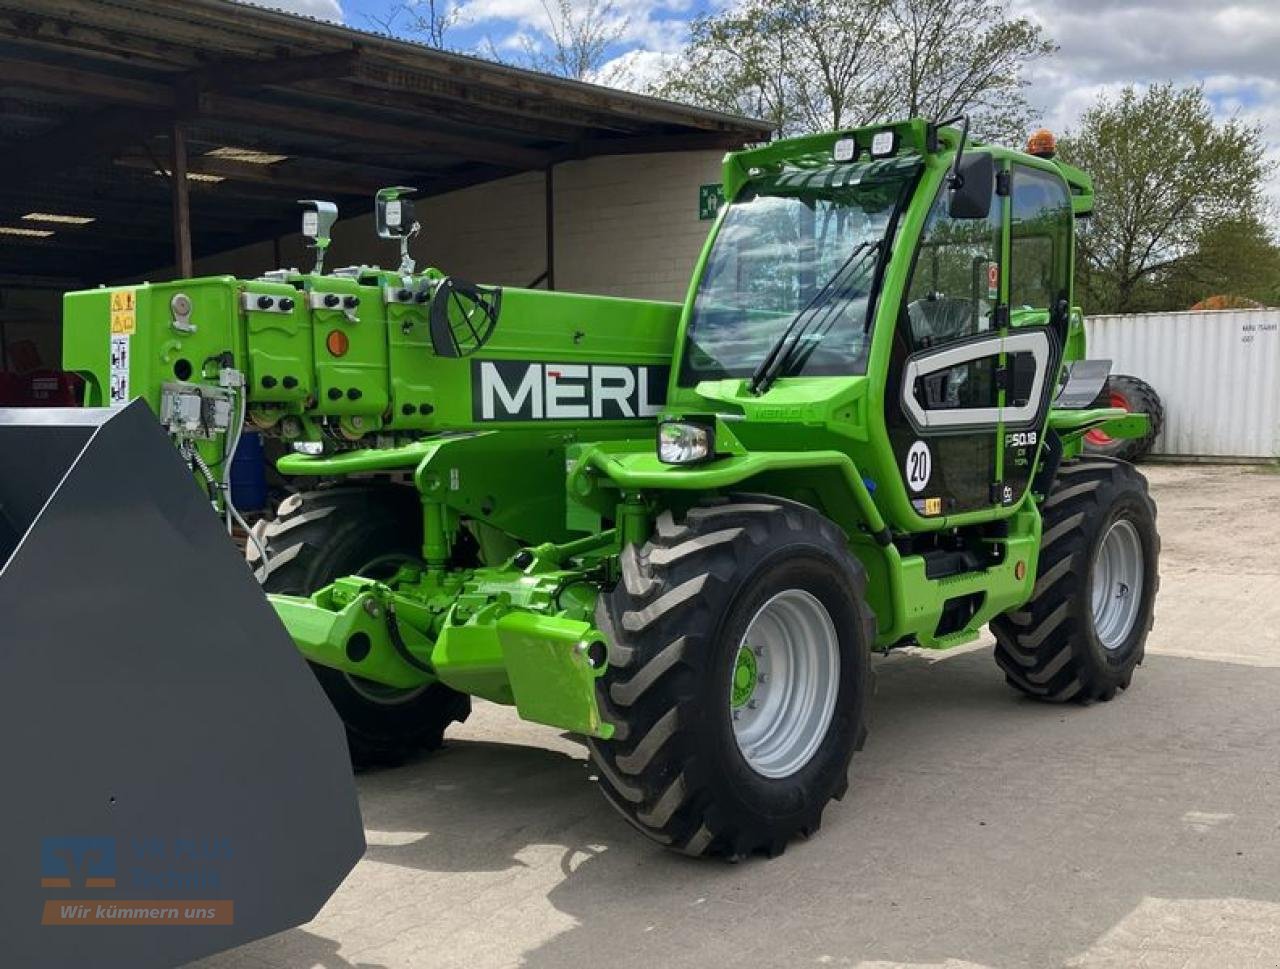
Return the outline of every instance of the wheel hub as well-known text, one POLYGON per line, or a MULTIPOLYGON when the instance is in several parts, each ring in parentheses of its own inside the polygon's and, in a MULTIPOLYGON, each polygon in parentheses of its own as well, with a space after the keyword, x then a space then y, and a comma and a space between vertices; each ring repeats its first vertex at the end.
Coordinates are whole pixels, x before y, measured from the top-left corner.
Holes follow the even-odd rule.
POLYGON ((756 689, 758 681, 758 663, 755 650, 746 644, 739 649, 734 671, 731 702, 734 709, 739 709, 747 705, 756 689))
POLYGON ((839 642, 834 623, 820 600, 804 590, 790 589, 773 596, 756 613, 740 641, 729 687, 729 707, 735 739, 745 760, 754 771, 771 779, 794 775, 810 761, 825 738, 833 718, 839 686, 839 642))
POLYGON ((1145 571, 1144 554, 1138 530, 1130 520, 1122 518, 1112 523, 1100 543, 1094 560, 1091 578, 1091 604, 1096 634, 1104 647, 1112 651, 1121 648, 1129 637, 1135 625, 1142 606, 1142 590, 1145 571))
MULTIPOLYGON (((1094 428, 1086 432, 1085 439, 1090 443, 1096 446, 1105 446, 1112 443, 1113 438, 1103 430, 1099 428, 1094 428)), ((1127 399, 1121 394, 1115 391, 1110 391, 1108 406, 1114 408, 1119 408, 1127 411, 1131 410, 1127 399)))

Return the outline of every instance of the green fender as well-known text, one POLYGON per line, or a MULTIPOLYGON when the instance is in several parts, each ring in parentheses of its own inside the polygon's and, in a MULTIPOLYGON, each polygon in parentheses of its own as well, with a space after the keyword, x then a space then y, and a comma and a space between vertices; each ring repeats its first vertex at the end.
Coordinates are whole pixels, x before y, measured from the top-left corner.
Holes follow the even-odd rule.
POLYGON ((1048 421, 1048 427, 1057 433, 1064 442, 1075 441, 1092 429, 1104 428, 1111 438, 1128 439, 1139 438, 1147 433, 1149 422, 1146 414, 1129 412, 1121 408, 1098 408, 1082 410, 1051 410, 1048 421))
POLYGON ((643 451, 637 449, 637 442, 603 443, 581 447, 569 472, 569 490, 572 495, 584 496, 599 486, 596 478, 602 477, 622 491, 682 491, 708 493, 730 489, 765 475, 776 477, 784 474, 805 486, 831 495, 832 486, 843 492, 844 501, 826 502, 830 516, 852 533, 860 527, 874 536, 887 535, 886 524, 855 464, 846 453, 825 450, 786 452, 764 451, 729 453, 697 465, 669 465, 660 461, 648 441, 643 451), (854 516, 829 511, 832 507, 848 509, 851 500, 854 516))
POLYGON ((888 610, 877 611, 881 638, 894 637, 908 623, 901 555, 892 543, 890 530, 852 459, 843 452, 827 450, 786 452, 772 451, 746 451, 719 421, 716 440, 722 456, 696 465, 674 466, 658 461, 652 442, 604 442, 576 447, 567 482, 571 496, 589 502, 602 490, 602 483, 625 493, 655 492, 704 494, 740 488, 750 491, 757 482, 764 493, 780 495, 793 494, 816 505, 848 534, 852 553, 866 566, 873 585, 882 588, 888 610))

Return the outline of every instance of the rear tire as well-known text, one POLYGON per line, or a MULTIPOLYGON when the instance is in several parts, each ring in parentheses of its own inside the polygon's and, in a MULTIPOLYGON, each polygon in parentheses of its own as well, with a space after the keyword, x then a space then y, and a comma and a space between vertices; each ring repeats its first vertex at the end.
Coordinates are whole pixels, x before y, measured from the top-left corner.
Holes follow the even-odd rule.
POLYGON ((863 744, 870 678, 868 655, 876 631, 873 616, 865 601, 866 577, 839 528, 807 506, 768 497, 736 495, 732 500, 693 508, 679 522, 668 511, 659 516, 654 536, 641 547, 628 546, 621 555, 622 581, 598 606, 597 623, 610 642, 609 667, 596 688, 602 714, 617 730, 612 740, 589 742, 602 790, 614 807, 637 829, 659 843, 691 855, 713 854, 737 858, 756 853, 780 854, 794 835, 816 832, 826 804, 846 791, 849 758, 863 744))
POLYGON ((1011 686, 1031 696, 1052 702, 1109 700, 1129 686, 1134 670, 1143 660, 1146 639, 1153 622, 1154 600, 1159 586, 1158 565, 1160 542, 1156 527, 1156 511, 1143 476, 1130 464, 1098 456, 1062 463, 1050 494, 1040 506, 1043 530, 1036 582, 1031 598, 1023 607, 992 620, 991 629, 996 639, 995 658, 1011 686))
POLYGON ((1119 374, 1110 376, 1096 406, 1103 407, 1119 406, 1132 413, 1142 413, 1148 416, 1148 430, 1142 437, 1129 439, 1112 438, 1102 430, 1089 431, 1085 437, 1086 452, 1131 462, 1138 461, 1150 452, 1163 425, 1164 411, 1160 397, 1149 384, 1135 377, 1119 374))
MULTIPOLYGON (((376 578, 389 577, 401 563, 421 557, 421 517, 417 494, 409 488, 393 486, 343 486, 293 494, 280 503, 275 517, 257 532, 270 562, 266 576, 261 576, 258 551, 250 541, 245 551, 265 591, 304 597, 342 577, 361 574, 376 578)), ((470 697, 438 683, 410 690, 393 690, 328 667, 310 665, 345 726, 352 763, 358 769, 391 766, 441 745, 444 731, 451 723, 464 721, 470 713, 470 697)))

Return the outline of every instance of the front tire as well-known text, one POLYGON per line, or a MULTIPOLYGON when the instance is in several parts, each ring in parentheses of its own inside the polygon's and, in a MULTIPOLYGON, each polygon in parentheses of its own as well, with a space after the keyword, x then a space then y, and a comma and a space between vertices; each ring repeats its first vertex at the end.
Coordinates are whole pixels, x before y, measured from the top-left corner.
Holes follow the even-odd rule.
POLYGON ((1142 662, 1147 636, 1153 623, 1154 599, 1159 586, 1158 565, 1160 542, 1156 527, 1156 510, 1143 476, 1129 463, 1091 456, 1061 464, 1049 495, 1040 506, 1043 527, 1036 583, 1030 600, 1019 609, 1000 616, 990 624, 996 640, 995 658, 1011 686, 1033 697, 1053 702, 1109 700, 1130 684, 1136 666, 1142 662))
POLYGON ((610 741, 593 740, 590 745, 603 793, 631 824, 654 841, 691 855, 714 854, 735 858, 757 853, 780 854, 794 835, 816 832, 826 804, 846 791, 849 760, 864 740, 870 675, 868 655, 876 630, 865 599, 866 577, 838 527, 807 506, 772 498, 739 495, 729 501, 692 508, 679 522, 669 511, 659 516, 655 535, 642 547, 629 546, 621 555, 622 581, 600 604, 596 620, 610 642, 609 667, 597 686, 601 711, 617 732, 610 741))
MULTIPOLYGON (((403 562, 417 560, 421 553, 421 516, 415 491, 395 486, 343 486, 293 494, 280 503, 275 518, 257 533, 267 551, 268 569, 264 577, 253 541, 245 549, 265 591, 306 597, 340 577, 356 575, 388 579, 403 562)), ((407 690, 392 689, 328 667, 309 664, 345 726, 352 763, 357 769, 394 766, 420 753, 441 747, 444 730, 452 723, 465 721, 470 714, 470 697, 437 683, 407 690)))

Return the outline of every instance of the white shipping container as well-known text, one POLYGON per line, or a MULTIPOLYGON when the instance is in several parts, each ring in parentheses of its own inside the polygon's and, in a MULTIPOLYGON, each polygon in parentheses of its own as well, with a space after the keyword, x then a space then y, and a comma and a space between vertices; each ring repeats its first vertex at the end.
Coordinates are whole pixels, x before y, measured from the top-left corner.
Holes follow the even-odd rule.
POLYGON ((1156 391, 1165 407, 1165 422, 1152 453, 1197 458, 1274 459, 1280 457, 1280 308, 1103 316, 1086 318, 1088 357, 1112 360, 1112 373, 1129 374, 1148 382, 1156 391))

